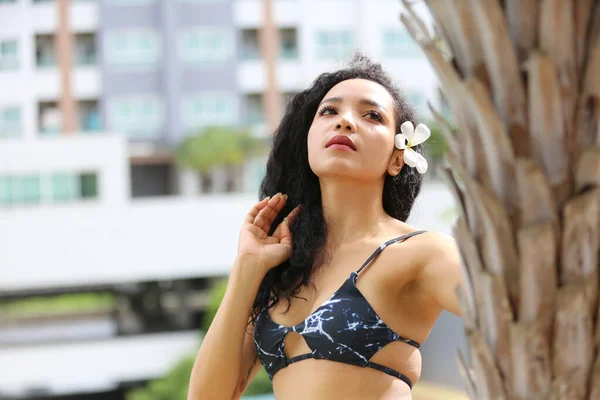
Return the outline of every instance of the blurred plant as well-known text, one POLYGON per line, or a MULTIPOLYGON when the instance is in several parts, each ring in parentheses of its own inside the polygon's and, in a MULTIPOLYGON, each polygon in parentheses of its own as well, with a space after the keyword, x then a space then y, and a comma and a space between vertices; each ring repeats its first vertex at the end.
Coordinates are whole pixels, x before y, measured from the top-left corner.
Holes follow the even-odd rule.
MULTIPOLYGON (((127 394, 127 400, 186 400, 190 376, 196 355, 192 354, 177 363, 165 377, 150 382, 146 387, 133 390, 127 394)), ((222 279, 215 282, 210 292, 209 301, 203 320, 202 328, 205 332, 209 328, 223 299, 227 285, 228 279, 222 279)), ((262 367, 260 371, 256 376, 247 389, 244 394, 245 396, 272 393, 272 387, 268 375, 262 367)))
POLYGON ((0 302, 0 314, 7 317, 25 317, 35 315, 37 316, 50 314, 54 315, 81 312, 89 312, 114 308, 116 304, 116 297, 111 293, 104 292, 100 293, 79 293, 50 296, 44 296, 13 300, 9 300, 0 302))
POLYGON ((181 143, 176 152, 175 161, 179 166, 197 171, 201 173, 206 173, 211 172, 214 168, 219 166, 230 167, 240 166, 249 157, 261 155, 267 148, 265 140, 254 136, 249 130, 241 129, 230 127, 208 127, 196 134, 188 137, 181 143))
POLYGON ((165 377, 152 381, 145 388, 135 389, 127 394, 127 400, 186 400, 187 396, 188 386, 190 374, 195 360, 195 355, 190 355, 176 364, 165 377))
POLYGON ((426 149, 425 149, 429 160, 436 162, 441 162, 447 150, 447 146, 443 136, 442 136, 440 127, 434 122, 431 122, 427 124, 431 132, 431 135, 427 142, 426 149))

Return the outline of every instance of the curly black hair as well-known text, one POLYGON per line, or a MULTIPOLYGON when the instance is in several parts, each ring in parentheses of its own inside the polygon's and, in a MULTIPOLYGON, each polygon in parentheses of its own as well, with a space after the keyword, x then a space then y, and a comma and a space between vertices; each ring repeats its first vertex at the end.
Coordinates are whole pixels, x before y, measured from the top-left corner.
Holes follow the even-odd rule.
MULTIPOLYGON (((272 225, 271 233, 296 206, 301 205, 301 211, 291 229, 293 237, 292 254, 288 260, 268 272, 262 282, 253 305, 251 319, 253 323, 261 311, 270 309, 282 298, 287 300, 289 309, 291 297, 296 297, 302 287, 310 283, 311 273, 326 262, 327 256, 324 252, 327 230, 322 208, 319 180, 310 168, 308 159, 307 136, 318 106, 328 91, 340 82, 351 79, 366 79, 377 83, 387 89, 395 103, 396 128, 399 133, 401 123, 409 120, 416 125, 414 111, 379 64, 360 54, 355 54, 346 67, 337 71, 320 74, 309 88, 295 95, 288 105, 280 124, 274 135, 272 149, 268 159, 266 173, 260 188, 260 199, 280 192, 288 195, 288 200, 272 225)), ((405 222, 408 217, 415 199, 420 191, 423 178, 415 169, 405 165, 397 176, 387 175, 384 182, 383 195, 383 208, 392 217, 405 222)), ((414 150, 422 153, 422 146, 415 146, 414 150)))

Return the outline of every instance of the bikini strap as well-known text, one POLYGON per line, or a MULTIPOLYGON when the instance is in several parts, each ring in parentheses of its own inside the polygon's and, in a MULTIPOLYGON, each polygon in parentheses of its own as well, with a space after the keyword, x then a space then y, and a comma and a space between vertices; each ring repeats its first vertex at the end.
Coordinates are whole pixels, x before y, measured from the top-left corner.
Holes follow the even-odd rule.
POLYGON ((427 232, 424 230, 416 231, 387 241, 377 248, 371 255, 362 265, 356 272, 357 275, 378 256, 386 247, 390 245, 398 242, 402 242, 412 237, 427 232))

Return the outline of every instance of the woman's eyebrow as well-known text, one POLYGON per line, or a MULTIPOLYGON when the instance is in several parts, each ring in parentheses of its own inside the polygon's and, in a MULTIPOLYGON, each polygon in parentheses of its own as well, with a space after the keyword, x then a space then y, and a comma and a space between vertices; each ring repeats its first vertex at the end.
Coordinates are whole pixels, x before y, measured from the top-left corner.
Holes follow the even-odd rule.
MULTIPOLYGON (((367 98, 363 98, 359 100, 359 103, 364 105, 368 105, 382 109, 386 112, 387 110, 384 106, 377 102, 373 100, 367 98)), ((338 96, 334 97, 331 97, 327 99, 323 100, 321 104, 328 103, 340 103, 344 102, 342 97, 336 97, 338 96)))

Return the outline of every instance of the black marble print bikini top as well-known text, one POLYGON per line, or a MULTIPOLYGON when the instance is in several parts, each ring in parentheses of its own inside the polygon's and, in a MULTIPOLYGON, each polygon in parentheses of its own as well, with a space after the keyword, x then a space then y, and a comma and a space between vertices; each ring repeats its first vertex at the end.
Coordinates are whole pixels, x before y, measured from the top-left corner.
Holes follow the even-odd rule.
POLYGON ((267 310, 263 310, 256 320, 254 335, 255 348, 260 361, 271 378, 281 369, 293 363, 311 358, 327 360, 376 369, 400 379, 412 387, 412 382, 404 375, 390 368, 370 361, 373 356, 386 345, 395 341, 402 341, 417 348, 421 346, 416 342, 402 337, 390 329, 377 314, 356 286, 358 274, 386 247, 394 243, 401 242, 425 231, 417 231, 385 242, 369 257, 357 271, 353 272, 335 293, 321 304, 307 319, 295 326, 289 327, 275 323, 270 317, 267 310), (312 352, 288 359, 284 353, 284 340, 288 332, 296 332, 303 337, 312 352))

